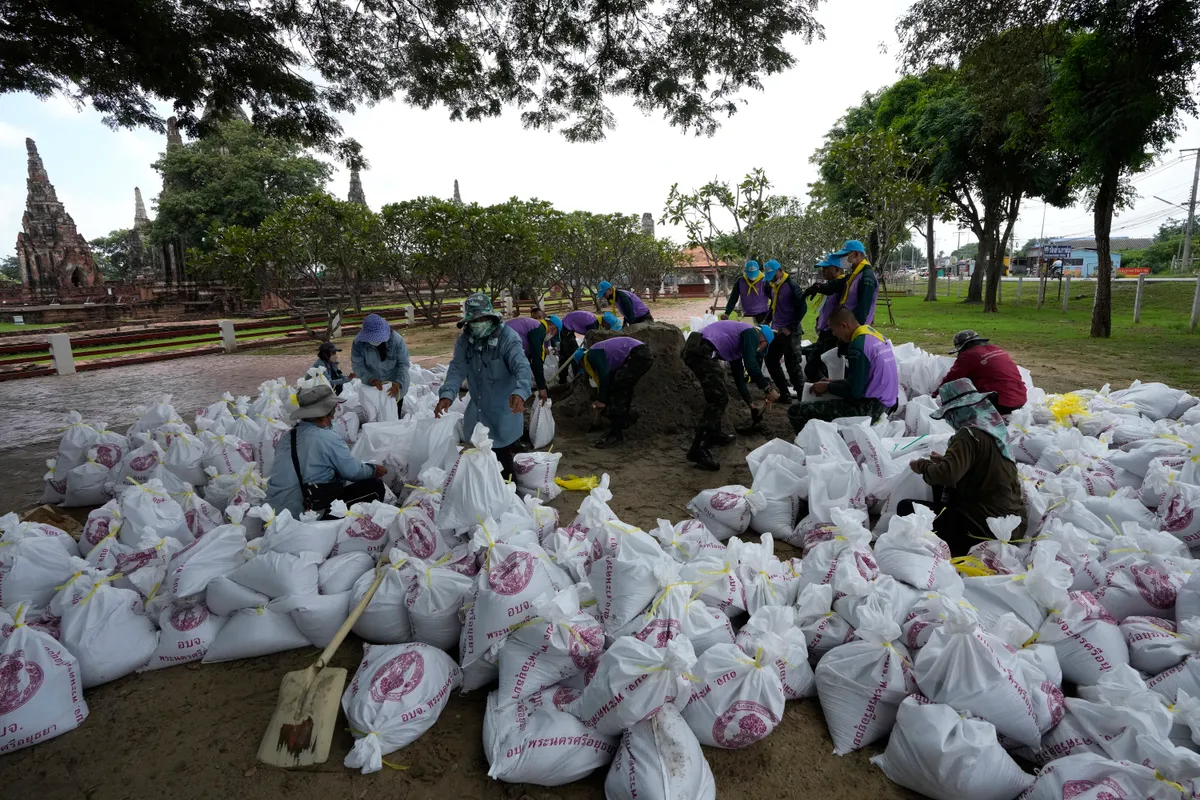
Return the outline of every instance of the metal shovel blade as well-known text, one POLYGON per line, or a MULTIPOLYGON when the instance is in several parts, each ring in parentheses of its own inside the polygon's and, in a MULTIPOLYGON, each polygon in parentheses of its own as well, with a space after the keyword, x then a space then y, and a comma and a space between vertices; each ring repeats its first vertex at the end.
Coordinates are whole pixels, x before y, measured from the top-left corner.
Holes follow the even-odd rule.
POLYGON ((347 669, 327 667, 318 670, 315 665, 304 670, 289 672, 283 678, 276 709, 259 748, 258 759, 263 763, 280 767, 290 768, 322 763, 327 760, 339 710, 341 698, 347 677, 347 669))

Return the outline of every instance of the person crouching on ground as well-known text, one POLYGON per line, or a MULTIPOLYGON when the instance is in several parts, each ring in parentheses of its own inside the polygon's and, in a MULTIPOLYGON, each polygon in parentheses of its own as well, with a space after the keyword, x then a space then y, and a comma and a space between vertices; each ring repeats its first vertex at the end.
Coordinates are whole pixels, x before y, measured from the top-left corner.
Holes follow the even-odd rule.
POLYGON ((653 316, 641 299, 633 292, 617 289, 609 281, 601 281, 597 288, 597 294, 600 299, 605 300, 614 306, 622 317, 625 325, 630 325, 653 321, 653 316))
POLYGON ((359 461, 352 456, 346 443, 331 427, 338 400, 331 387, 320 385, 298 390, 296 397, 298 405, 291 415, 296 424, 287 435, 280 437, 275 450, 275 458, 267 486, 266 502, 275 510, 287 509, 297 519, 304 510, 326 513, 334 500, 343 500, 348 506, 358 503, 384 499, 385 489, 381 478, 387 470, 382 466, 359 461))
POLYGON ((582 310, 575 310, 563 315, 560 336, 559 355, 560 371, 559 384, 566 384, 569 379, 568 375, 578 374, 579 367, 574 358, 579 346, 579 337, 584 336, 590 331, 602 327, 606 329, 617 331, 621 329, 623 323, 611 312, 605 312, 601 315, 582 310), (561 365, 570 364, 569 370, 562 370, 561 365))
POLYGON ((1016 365, 1008 353, 970 329, 958 332, 953 339, 954 349, 950 352, 957 355, 955 362, 943 380, 943 385, 962 378, 969 378, 979 391, 993 394, 994 405, 1003 417, 1026 405, 1027 389, 1016 365))
POLYGON ((385 384, 390 382, 389 396, 396 398, 398 414, 402 413, 403 400, 406 395, 411 381, 410 372, 410 357, 403 337, 391 328, 390 324, 377 314, 368 314, 363 321, 362 329, 353 341, 351 353, 353 371, 362 382, 381 390, 385 384))
MULTIPOLYGON (((1019 473, 1008 443, 1008 429, 993 403, 991 394, 978 391, 970 379, 962 378, 943 385, 938 390, 941 407, 930 416, 947 420, 955 429, 944 455, 932 454, 929 459, 915 459, 909 464, 938 494, 940 489, 952 489, 949 501, 928 503, 938 515, 933 524, 934 530, 949 546, 953 557, 965 556, 976 541, 994 538, 987 525, 987 518, 1014 515, 1022 520, 1012 538, 1024 538, 1027 529, 1026 512, 1019 473)), ((911 513, 914 501, 905 499, 897 503, 897 513, 903 515, 911 513)))
POLYGON ((521 341, 522 349, 530 365, 539 400, 544 401, 548 398, 547 384, 544 372, 544 362, 550 342, 558 336, 562 320, 553 315, 539 320, 531 317, 520 317, 506 321, 505 325, 517 333, 521 341))
POLYGON ((752 317, 757 324, 767 323, 771 302, 771 288, 769 280, 765 278, 757 261, 749 260, 744 265, 743 273, 733 284, 726 307, 721 319, 727 321, 740 301, 742 317, 752 317))
POLYGON ((326 377, 336 394, 340 395, 344 385, 355 377, 354 372, 349 376, 344 375, 340 369, 336 354, 342 350, 332 342, 327 341, 320 344, 317 359, 311 367, 324 371, 326 377))
POLYGON ((832 317, 831 328, 838 340, 848 344, 846 378, 835 381, 825 379, 813 385, 813 392, 818 395, 830 394, 835 398, 824 401, 793 404, 788 410, 788 416, 796 432, 800 432, 811 419, 830 421, 845 417, 868 416, 875 420, 896 406, 899 386, 897 366, 891 344, 870 325, 860 325, 853 311, 848 308, 840 308, 832 317))
POLYGON ((486 294, 476 293, 466 299, 464 316, 457 324, 463 331, 456 341, 453 356, 435 408, 435 416, 439 417, 448 410, 465 380, 471 397, 464 417, 463 436, 470 436, 479 421, 486 426, 505 479, 511 479, 514 469, 515 444, 523 434, 525 400, 532 392, 532 371, 523 351, 520 335, 505 325, 486 294))
POLYGON ((593 403, 593 409, 607 409, 611 427, 607 436, 597 442, 595 446, 602 449, 617 446, 623 442, 623 431, 630 422, 632 396, 637 383, 653 364, 654 356, 649 346, 632 337, 615 337, 595 343, 591 348, 577 350, 574 357, 598 388, 598 398, 593 403))
POLYGON ((767 368, 771 378, 780 394, 780 402, 786 404, 792 401, 781 360, 798 400, 803 389, 804 377, 801 371, 801 346, 803 331, 802 322, 807 312, 807 305, 802 292, 795 280, 784 271, 777 260, 769 260, 764 267, 764 277, 771 286, 770 325, 776 333, 767 353, 767 368))
POLYGON ((766 395, 767 403, 777 401, 779 394, 762 372, 760 364, 775 333, 767 326, 756 327, 748 323, 733 321, 719 321, 689 335, 682 354, 686 364, 698 379, 706 403, 687 456, 688 460, 705 470, 716 471, 721 468, 708 447, 727 445, 735 439, 734 435, 721 433, 722 419, 728 402, 725 363, 729 364, 735 386, 744 401, 751 409, 752 427, 760 421, 765 411, 754 406, 745 379, 746 373, 766 395))

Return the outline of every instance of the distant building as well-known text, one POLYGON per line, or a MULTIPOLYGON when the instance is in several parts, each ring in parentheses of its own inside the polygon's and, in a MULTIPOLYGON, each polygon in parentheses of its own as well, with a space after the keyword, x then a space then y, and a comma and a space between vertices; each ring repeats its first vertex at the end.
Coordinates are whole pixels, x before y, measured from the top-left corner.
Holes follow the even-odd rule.
POLYGON ((699 297, 710 296, 716 293, 718 277, 721 270, 728 269, 734 266, 728 262, 719 260, 714 263, 701 247, 693 247, 681 251, 682 260, 676 267, 672 276, 678 285, 680 297, 699 297))
MULTIPOLYGON (((1028 260, 1030 270, 1035 270, 1035 266, 1047 247, 1058 246, 1070 246, 1070 256, 1057 254, 1045 256, 1046 261, 1063 260, 1063 274, 1078 277, 1094 277, 1099 263, 1095 238, 1054 238, 1048 240, 1046 246, 1030 247, 1025 254, 1028 260)), ((1122 255, 1117 251, 1144 249, 1153 243, 1152 238, 1110 237, 1110 258, 1113 270, 1120 269, 1122 255)))

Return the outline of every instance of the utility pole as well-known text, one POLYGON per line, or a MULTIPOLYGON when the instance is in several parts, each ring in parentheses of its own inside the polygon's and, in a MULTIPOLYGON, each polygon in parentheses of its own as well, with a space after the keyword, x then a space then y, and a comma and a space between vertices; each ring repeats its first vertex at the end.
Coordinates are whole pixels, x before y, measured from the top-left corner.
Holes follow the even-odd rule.
POLYGON ((1196 162, 1186 224, 1183 244, 1182 267, 1186 272, 1190 267, 1190 257, 1191 241, 1197 194, 1197 187, 1200 182, 1200 148, 1192 148, 1180 151, 1181 153, 1192 151, 1196 152, 1196 162))

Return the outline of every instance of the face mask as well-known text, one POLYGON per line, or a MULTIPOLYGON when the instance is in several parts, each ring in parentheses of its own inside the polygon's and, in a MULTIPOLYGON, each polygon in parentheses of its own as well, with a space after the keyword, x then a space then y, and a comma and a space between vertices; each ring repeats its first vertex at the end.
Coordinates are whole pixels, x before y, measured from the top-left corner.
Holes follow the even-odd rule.
POLYGON ((492 330, 495 324, 491 319, 470 322, 467 326, 469 330, 471 338, 478 339, 486 337, 492 330))

